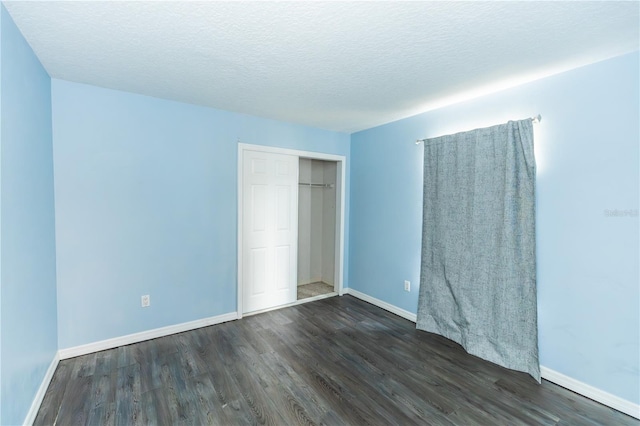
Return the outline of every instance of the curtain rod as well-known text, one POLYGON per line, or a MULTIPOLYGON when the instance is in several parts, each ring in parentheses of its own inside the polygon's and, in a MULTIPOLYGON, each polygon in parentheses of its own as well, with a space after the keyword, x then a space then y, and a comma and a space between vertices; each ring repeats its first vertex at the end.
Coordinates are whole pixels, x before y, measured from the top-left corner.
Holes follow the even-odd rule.
MULTIPOLYGON (((540 122, 542 118, 540 114, 537 115, 529 118, 532 122, 532 123, 536 124, 540 122)), ((428 139, 429 138, 424 138, 426 139, 419 139, 415 141, 415 144, 418 145, 422 143, 428 139)))

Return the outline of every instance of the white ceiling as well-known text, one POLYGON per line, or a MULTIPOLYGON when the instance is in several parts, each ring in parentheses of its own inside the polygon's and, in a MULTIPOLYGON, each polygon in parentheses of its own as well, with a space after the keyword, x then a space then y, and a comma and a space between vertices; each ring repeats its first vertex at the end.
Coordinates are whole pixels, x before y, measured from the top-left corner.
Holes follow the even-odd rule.
POLYGON ((419 113, 463 98, 630 52, 639 49, 640 2, 207 2, 3 2, 51 77, 197 104, 343 132, 354 132, 419 113))

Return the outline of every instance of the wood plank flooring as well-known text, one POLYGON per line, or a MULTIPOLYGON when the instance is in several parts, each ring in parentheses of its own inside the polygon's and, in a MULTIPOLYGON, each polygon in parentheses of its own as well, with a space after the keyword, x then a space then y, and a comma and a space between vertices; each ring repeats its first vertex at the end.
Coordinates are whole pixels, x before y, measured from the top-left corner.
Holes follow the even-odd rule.
POLYGON ((465 353, 460 346, 439 336, 416 330, 414 324, 351 296, 335 297, 248 317, 243 319, 71 359, 60 362, 35 421, 35 425, 113 425, 160 424, 164 425, 245 424, 283 425, 411 425, 640 425, 639 421, 545 381, 539 386, 527 375, 502 368, 465 353))

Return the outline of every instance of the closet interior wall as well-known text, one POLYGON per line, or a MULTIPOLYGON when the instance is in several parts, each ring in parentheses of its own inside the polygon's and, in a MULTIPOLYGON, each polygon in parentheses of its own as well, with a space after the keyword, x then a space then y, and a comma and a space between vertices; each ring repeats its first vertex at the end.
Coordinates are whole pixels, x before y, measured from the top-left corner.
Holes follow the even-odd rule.
POLYGON ((323 282, 333 287, 335 283, 335 260, 336 202, 337 162, 300 158, 299 169, 298 240, 298 286, 318 282, 323 282), (308 183, 315 184, 309 187, 308 183))

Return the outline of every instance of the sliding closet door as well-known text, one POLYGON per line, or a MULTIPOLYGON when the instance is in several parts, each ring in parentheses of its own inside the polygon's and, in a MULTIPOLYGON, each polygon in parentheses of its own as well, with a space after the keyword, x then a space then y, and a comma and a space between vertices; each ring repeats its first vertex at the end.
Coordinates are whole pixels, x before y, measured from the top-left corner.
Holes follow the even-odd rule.
POLYGON ((243 311, 246 313, 290 303, 296 300, 297 278, 297 221, 298 199, 298 156, 252 151, 244 151, 243 160, 243 209, 242 216, 243 238, 242 269, 243 291, 243 311))

